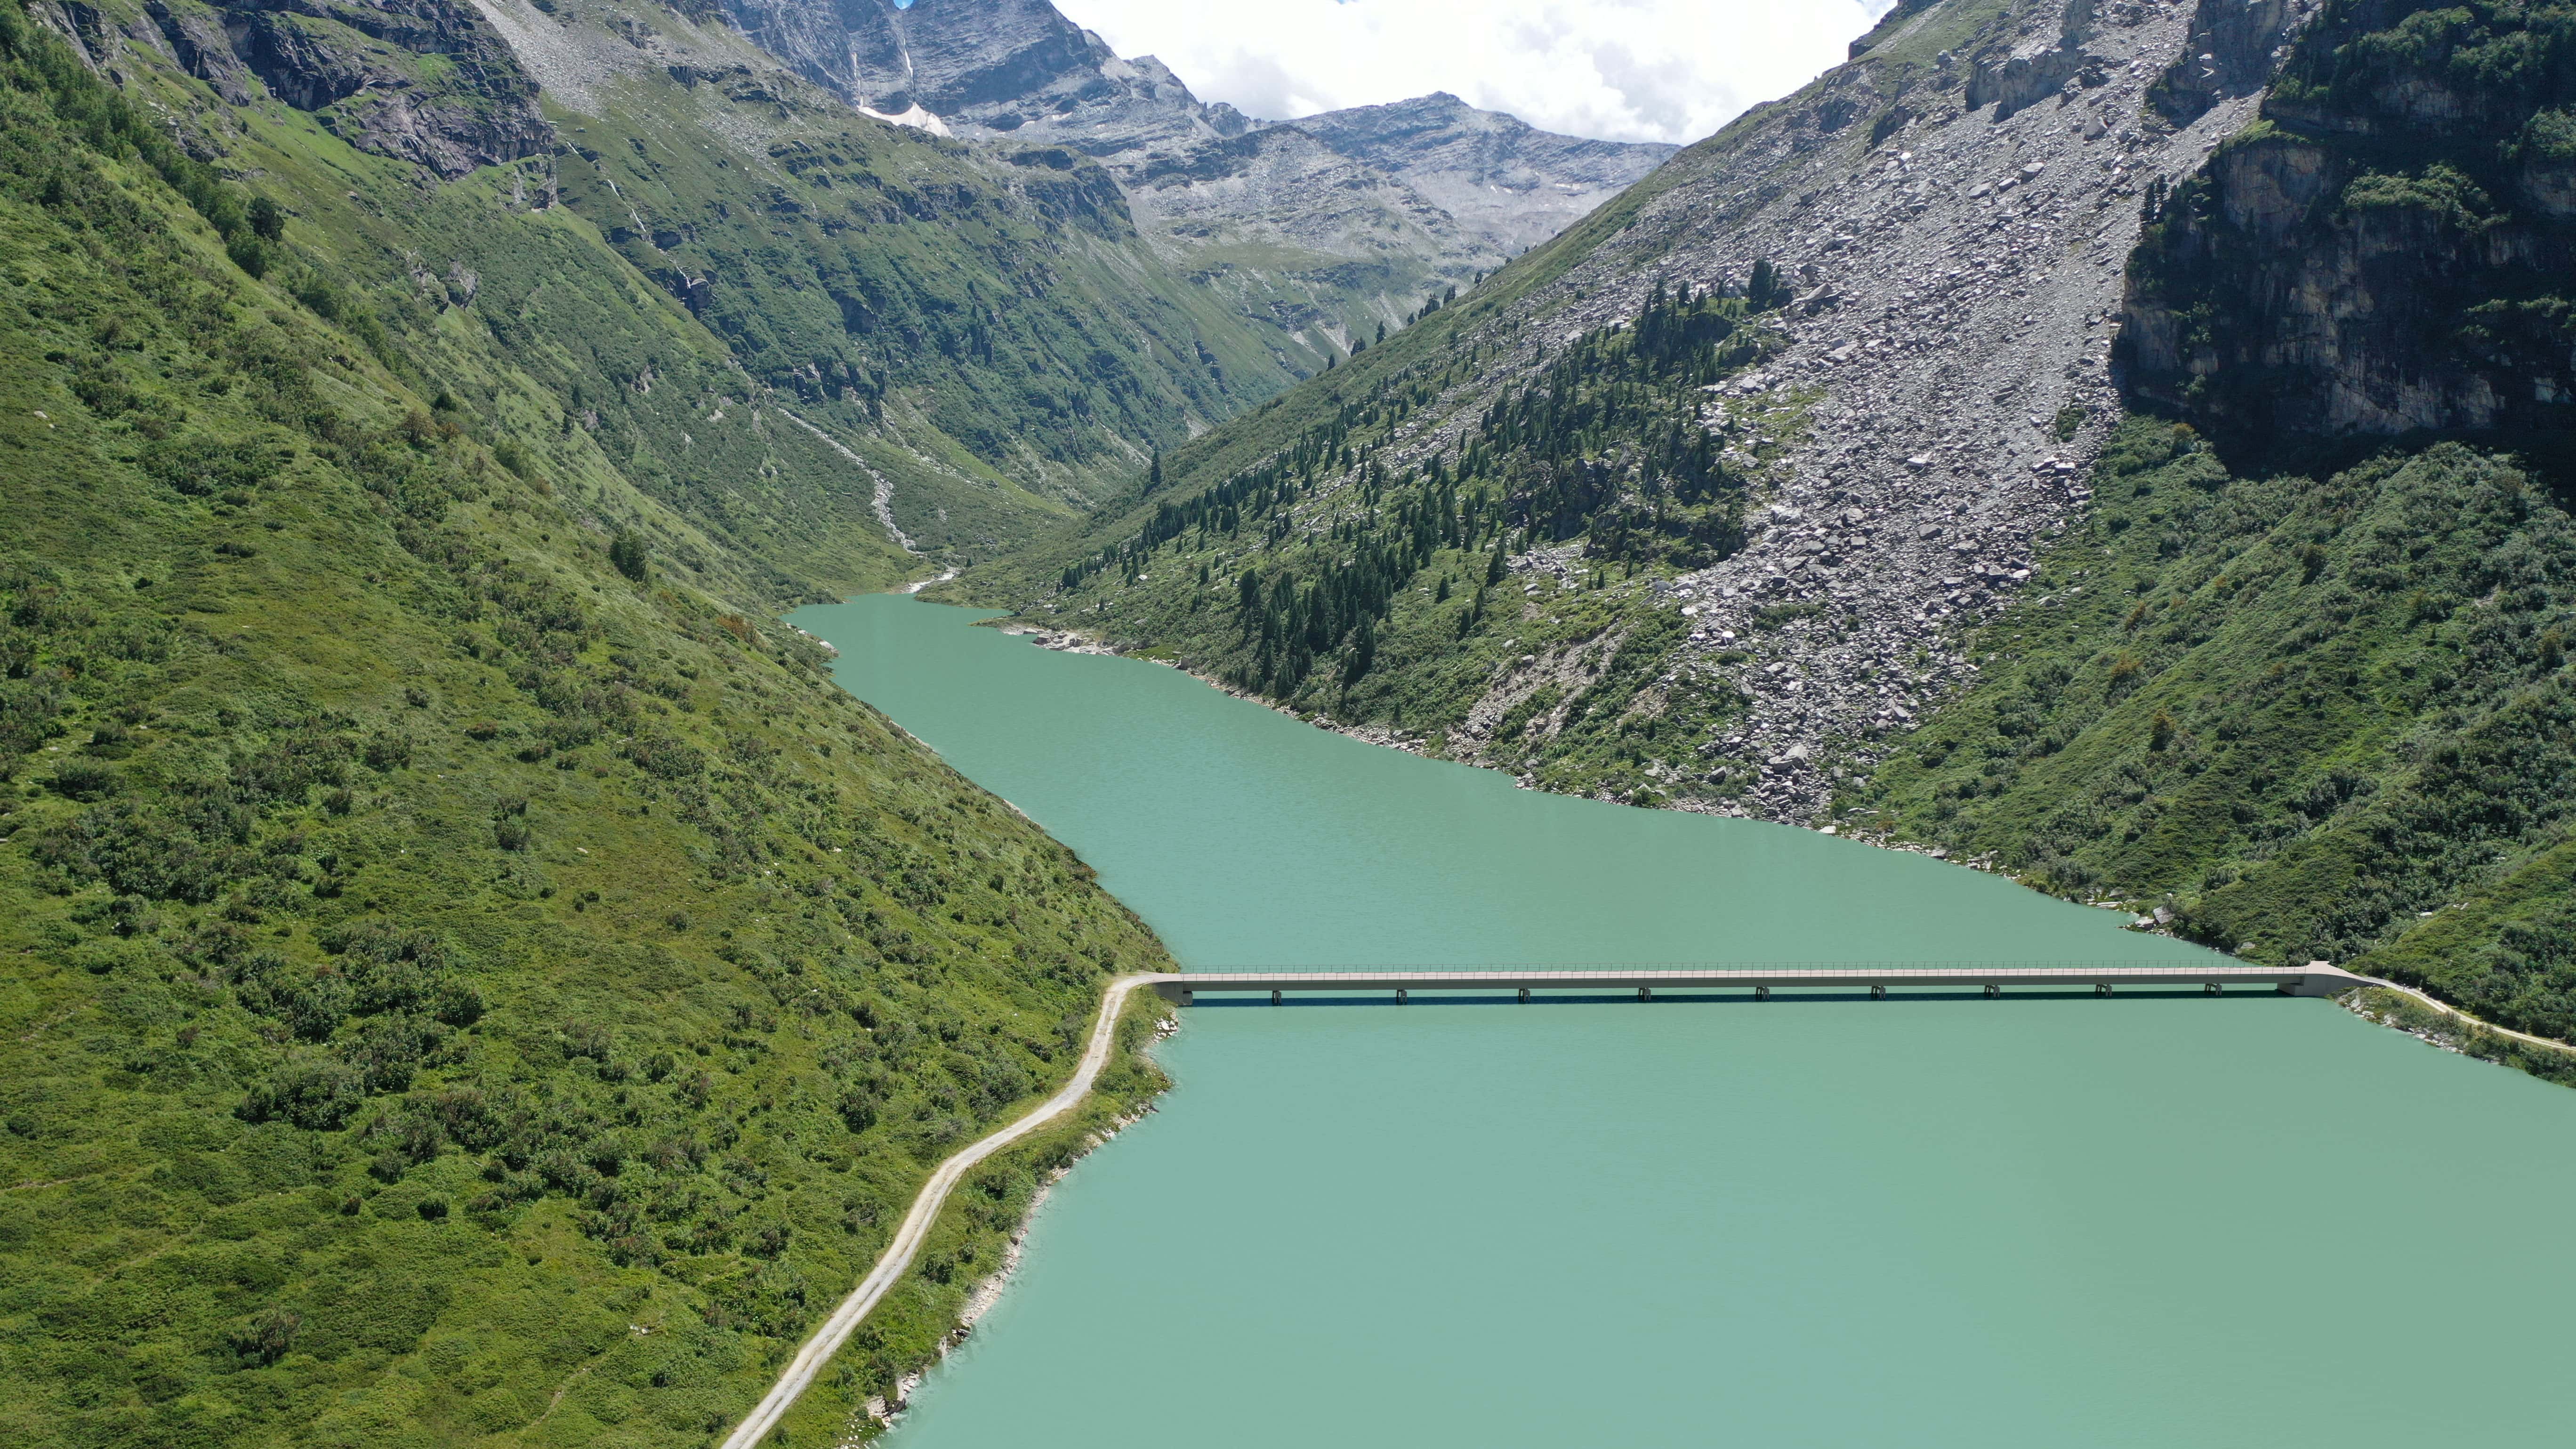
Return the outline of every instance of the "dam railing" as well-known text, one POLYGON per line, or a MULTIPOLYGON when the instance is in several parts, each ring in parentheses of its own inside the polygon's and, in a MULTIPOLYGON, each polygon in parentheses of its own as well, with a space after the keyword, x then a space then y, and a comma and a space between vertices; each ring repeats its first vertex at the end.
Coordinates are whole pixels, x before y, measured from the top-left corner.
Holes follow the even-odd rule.
POLYGON ((2086 962, 2082 961, 1882 962, 1776 962, 1691 965, 1415 966, 1338 970, 1279 967, 1241 967, 1151 976, 1147 982, 1168 1000, 1190 1006, 1201 993, 1262 993, 1279 1005, 1290 994, 1363 995, 1388 992, 1401 1005, 1415 992, 1515 992, 1522 1003, 1542 992, 1593 995, 1634 992, 1638 1001, 1653 1001, 1658 993, 1743 992, 1760 1001, 1776 990, 1859 993, 1883 1000, 1892 991, 1956 993, 1976 991, 1991 999, 2014 989, 2088 989, 2103 997, 2123 988, 2195 989, 2214 996, 2233 988, 2267 988, 2284 995, 2333 996, 2370 982, 2322 961, 2299 967, 2271 967, 2231 961, 2086 962))

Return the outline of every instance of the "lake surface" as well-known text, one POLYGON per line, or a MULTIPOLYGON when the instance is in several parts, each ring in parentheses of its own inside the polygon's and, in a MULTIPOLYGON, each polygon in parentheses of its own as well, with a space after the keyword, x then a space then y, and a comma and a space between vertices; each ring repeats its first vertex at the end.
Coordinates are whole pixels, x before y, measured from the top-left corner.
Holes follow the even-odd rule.
MULTIPOLYGON (((903 1449, 1516 1445, 2402 1446, 2565 1443, 2576 1411, 2564 1222, 2576 1195, 2576 1094, 2431 1049, 2319 1001, 2270 997, 1792 998, 1760 1003, 1201 1005, 1160 1053, 1178 1083, 1158 1112, 1085 1161, 1041 1210, 1020 1276, 971 1341, 921 1389, 896 1439, 903 1449)), ((1346 741, 1146 662, 1048 653, 942 607, 881 595, 793 616, 842 650, 838 678, 1081 853, 1190 968, 1573 962, 2169 960, 2201 953, 1973 871, 1784 828, 1519 792, 1503 777, 1346 741)))

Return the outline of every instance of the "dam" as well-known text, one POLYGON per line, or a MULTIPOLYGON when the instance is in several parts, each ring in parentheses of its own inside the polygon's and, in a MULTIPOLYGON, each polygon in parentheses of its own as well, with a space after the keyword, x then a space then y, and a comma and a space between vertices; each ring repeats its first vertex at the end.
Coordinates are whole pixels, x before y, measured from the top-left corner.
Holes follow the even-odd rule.
POLYGON ((1282 1004, 1290 992, 1342 996, 1391 992, 1394 1003, 1405 1004, 1413 991, 1464 992, 1514 991, 1523 1004, 1540 991, 1592 995, 1634 992, 1637 1001, 1653 1001, 1657 992, 1743 991, 1762 1001, 1775 989, 1838 992, 1863 991, 1884 1000, 1893 987, 1936 992, 1978 991, 1992 999, 2008 989, 2087 989, 2106 997, 2122 987, 2198 990, 2216 996, 2230 987, 2268 987, 2280 995, 2330 997, 2370 982, 2319 960, 2293 969, 2244 964, 2072 962, 1953 963, 1789 963, 1695 967, 1476 967, 1327 971, 1281 968, 1156 974, 1144 980, 1165 999, 1187 1007, 1203 993, 1268 993, 1272 1004, 1282 1004))

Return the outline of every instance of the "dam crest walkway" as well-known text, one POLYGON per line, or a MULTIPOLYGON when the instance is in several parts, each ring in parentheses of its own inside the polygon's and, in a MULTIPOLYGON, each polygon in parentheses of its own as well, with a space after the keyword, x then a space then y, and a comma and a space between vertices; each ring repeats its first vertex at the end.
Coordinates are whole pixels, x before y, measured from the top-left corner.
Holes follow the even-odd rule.
POLYGON ((1333 971, 1257 967, 1151 975, 1140 979, 1168 1000, 1190 1006, 1203 993, 1268 993, 1274 1005, 1291 993, 1341 995, 1389 992, 1401 1004, 1414 992, 1515 992, 1524 1003, 1540 992, 1591 995, 1634 992, 1641 1002, 1660 992, 1742 991, 1763 1000, 1774 990, 1867 993, 1882 1000, 1893 990, 1952 993, 1974 990, 1995 998, 2012 989, 2087 989, 2106 997, 2121 988, 2197 989, 2214 996, 2232 988, 2269 988, 2282 995, 2333 996, 2371 982, 2321 961, 2298 967, 2272 967, 2236 962, 2094 962, 2044 961, 1979 963, 1873 962, 1712 964, 1695 966, 1494 966, 1416 967, 1333 971))

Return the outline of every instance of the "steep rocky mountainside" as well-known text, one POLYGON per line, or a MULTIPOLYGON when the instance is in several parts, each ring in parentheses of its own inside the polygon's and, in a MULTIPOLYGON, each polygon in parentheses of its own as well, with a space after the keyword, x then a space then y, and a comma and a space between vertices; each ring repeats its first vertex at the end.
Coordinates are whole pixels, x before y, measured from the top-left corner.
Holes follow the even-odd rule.
MULTIPOLYGON (((2576 1033, 2576 923, 2566 859, 2576 768, 2565 747, 2576 574, 2566 502, 2566 268, 2550 158, 2566 111, 2576 7, 2242 2, 2049 6, 1955 1, 1899 8, 1840 70, 1680 156, 1593 218, 1359 359, 1174 454, 1138 496, 1029 558, 969 574, 964 590, 1399 746, 1516 770, 1533 786, 1861 831, 1976 860, 2067 896, 2140 910, 2140 923, 2266 960, 2332 959, 2416 983, 2525 1031, 2576 1033)), ((2473 1032, 2462 1045, 2562 1077, 2568 1061, 2473 1032)))
MULTIPOLYGON (((1853 62, 1677 157, 1609 208, 1350 366, 1168 460, 1165 496, 1177 498, 1253 469, 1295 438, 1323 461, 1263 539, 1198 543, 1230 582, 1246 565, 1267 572, 1278 549, 1321 545, 1288 571, 1315 581, 1333 572, 1339 514, 1442 478, 1456 499, 1486 495, 1516 603, 1461 634, 1435 584, 1394 596, 1387 628, 1420 632, 1420 689, 1400 669, 1342 699, 1343 664, 1301 678, 1296 703, 1439 738, 1442 751, 1587 793, 1649 793, 1707 809, 1823 821, 1842 783, 1882 758, 1888 741, 1975 676, 1961 631, 1992 614, 2084 504, 2086 464, 2119 410, 2106 365, 2147 188, 2188 173, 2251 114, 2250 97, 2225 96, 2179 130, 2146 104, 2195 32, 2191 6, 1954 3, 1893 16, 1853 62), (1757 263, 1774 266, 1788 293, 1741 322, 1749 346, 1701 388, 1685 422, 1717 443, 1714 467, 1739 515, 1726 539, 1668 548, 1633 517, 1672 517, 1673 481, 1618 429, 1569 421, 1578 437, 1516 462, 1489 413, 1543 380, 1574 342, 1631 326, 1659 290, 1744 296, 1757 263), (1624 650, 1623 693, 1596 677, 1624 650), (1580 507, 1551 503, 1556 486, 1579 483, 1580 507), (1677 710, 1693 720, 1687 741, 1660 722, 1677 710)), ((1232 622, 1208 617, 1189 568, 1095 569, 1051 610, 1113 609, 1116 635, 1222 663, 1232 622), (1159 587, 1124 587, 1120 573, 1150 572, 1159 587)), ((1096 522, 1074 548, 1128 548, 1139 511, 1096 522)), ((1015 586, 1022 605, 1055 580, 1033 568, 1015 586)))
MULTIPOLYGON (((2048 560, 2035 591, 1983 633, 1984 678, 1883 769, 1871 793, 1887 824, 2068 894, 2128 901, 2190 938, 2279 960, 2321 956, 2425 986, 2499 1023, 2564 1039, 2576 1035, 2576 886, 2567 640, 2576 636, 2576 528, 2568 514, 2566 230, 2550 199, 2548 138, 2562 123, 2576 71, 2576 6, 2423 7, 2333 0, 2300 37, 2252 125, 2165 196, 2131 266, 2125 351, 2134 401, 2167 417, 2132 421, 2099 477, 2094 515, 2048 560), (2380 454, 2337 474, 2364 447, 2380 454)), ((2520 1064, 2565 1078, 2570 1061, 2540 1052, 2520 1064)), ((2510 1044, 2486 1037, 2470 1049, 2510 1056, 2510 1044)))
POLYGON ((811 0, 734 0, 729 9, 748 35, 862 108, 963 136, 1061 144, 1103 161, 1126 187, 1138 221, 1171 260, 1230 299, 1242 313, 1284 334, 1282 360, 1308 371, 1337 358, 1381 325, 1398 326, 1428 297, 1462 285, 1561 230, 1658 165, 1673 147, 1558 137, 1443 94, 1283 122, 1248 118, 1227 104, 1203 104, 1155 58, 1124 59, 1041 0, 919 0, 905 8, 880 0, 830 6, 811 0))
MULTIPOLYGON (((0 1436, 30 1446, 601 1442, 701 1446, 757 1399, 781 1358, 883 1246, 934 1161, 1064 1078, 1107 975, 1167 960, 1073 856, 828 681, 825 652, 765 614, 823 580, 884 583, 912 569, 857 494, 850 516, 800 512, 858 467, 788 418, 837 416, 760 389, 710 333, 561 204, 541 158, 441 181, 433 163, 260 93, 236 105, 159 49, 149 12, 0 5, 0 857, 0 1436)), ((1157 1084, 1151 1065, 1127 1053, 1093 1115, 980 1172, 846 1370, 798 1411, 800 1441, 836 1438, 932 1353, 1050 1170, 1157 1084)))
POLYGON ((413 161, 451 179, 481 166, 543 154, 555 140, 538 107, 535 88, 494 29, 471 6, 450 0, 397 0, 371 5, 327 3, 206 5, 194 0, 151 0, 140 13, 118 19, 105 9, 77 3, 36 8, 95 68, 111 65, 121 42, 137 42, 178 63, 232 105, 250 105, 261 93, 318 118, 327 129, 360 149, 413 161))
POLYGON ((1510 115, 1477 109, 1444 91, 1404 101, 1328 112, 1282 124, 1312 136, 1342 155, 1402 178, 1413 191, 1454 218, 1466 232, 1509 257, 1548 240, 1650 170, 1678 148, 1577 138, 1538 130, 1510 115))

